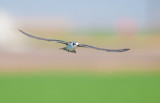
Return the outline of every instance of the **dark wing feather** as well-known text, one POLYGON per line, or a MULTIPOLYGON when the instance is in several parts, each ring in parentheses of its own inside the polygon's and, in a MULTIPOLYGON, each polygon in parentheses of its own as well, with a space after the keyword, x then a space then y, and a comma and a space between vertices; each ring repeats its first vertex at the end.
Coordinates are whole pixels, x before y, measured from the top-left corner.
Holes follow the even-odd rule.
POLYGON ((21 30, 18 30, 25 35, 30 37, 33 38, 41 40, 49 41, 53 41, 64 44, 68 44, 69 43, 61 40, 52 39, 48 39, 44 38, 31 35, 21 30))
POLYGON ((83 44, 79 44, 78 47, 82 47, 91 48, 99 50, 102 50, 108 52, 122 52, 130 50, 131 49, 114 49, 116 50, 108 49, 100 48, 88 45, 83 44))

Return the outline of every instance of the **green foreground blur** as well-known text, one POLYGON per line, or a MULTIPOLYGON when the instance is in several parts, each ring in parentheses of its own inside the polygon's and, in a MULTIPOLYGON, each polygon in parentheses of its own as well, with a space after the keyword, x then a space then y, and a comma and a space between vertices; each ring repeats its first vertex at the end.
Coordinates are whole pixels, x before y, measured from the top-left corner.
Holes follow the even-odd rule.
POLYGON ((84 72, 76 73, 71 73, 69 72, 65 73, 55 72, 50 73, 32 73, 2 74, 1 72, 0 79, 0 103, 160 103, 160 73, 154 73, 156 72, 148 73, 82 73, 84 72))

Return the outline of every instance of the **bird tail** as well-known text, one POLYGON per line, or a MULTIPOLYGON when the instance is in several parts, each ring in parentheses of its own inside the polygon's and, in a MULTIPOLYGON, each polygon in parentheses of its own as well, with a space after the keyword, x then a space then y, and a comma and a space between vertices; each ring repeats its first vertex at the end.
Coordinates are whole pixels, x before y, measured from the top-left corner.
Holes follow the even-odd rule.
POLYGON ((71 51, 68 51, 66 47, 62 47, 64 48, 60 48, 60 50, 64 50, 72 53, 76 53, 76 51, 75 50, 71 51))
POLYGON ((64 48, 60 48, 60 50, 63 50, 67 51, 66 47, 62 47, 64 48))

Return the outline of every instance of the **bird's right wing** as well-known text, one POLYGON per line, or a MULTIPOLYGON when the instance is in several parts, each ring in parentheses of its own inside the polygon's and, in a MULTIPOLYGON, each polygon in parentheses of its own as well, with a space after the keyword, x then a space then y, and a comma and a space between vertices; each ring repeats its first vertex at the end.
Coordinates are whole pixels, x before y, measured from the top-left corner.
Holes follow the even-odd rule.
POLYGON ((25 32, 21 30, 18 30, 25 35, 30 37, 33 38, 41 40, 50 41, 54 41, 58 43, 67 44, 68 44, 68 42, 60 40, 52 39, 48 39, 40 37, 34 36, 25 32))
POLYGON ((83 47, 90 48, 98 50, 100 50, 108 52, 124 52, 129 50, 131 49, 110 49, 100 48, 88 45, 83 44, 79 44, 78 47, 83 47))

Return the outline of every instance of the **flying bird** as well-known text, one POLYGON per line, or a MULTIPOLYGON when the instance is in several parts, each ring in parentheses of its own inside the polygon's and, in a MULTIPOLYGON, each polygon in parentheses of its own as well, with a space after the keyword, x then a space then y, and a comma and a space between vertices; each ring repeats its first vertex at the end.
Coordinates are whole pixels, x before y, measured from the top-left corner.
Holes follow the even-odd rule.
POLYGON ((124 52, 129 50, 131 49, 117 49, 111 50, 113 49, 108 49, 100 48, 88 45, 82 44, 77 43, 79 42, 68 42, 60 40, 52 39, 48 39, 40 37, 34 36, 25 32, 21 30, 18 30, 25 35, 30 37, 33 38, 46 41, 53 41, 59 43, 64 44, 67 46, 59 49, 61 49, 69 52, 76 53, 76 50, 74 50, 78 47, 83 47, 90 48, 98 50, 100 50, 108 52, 124 52))

